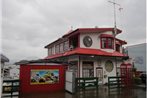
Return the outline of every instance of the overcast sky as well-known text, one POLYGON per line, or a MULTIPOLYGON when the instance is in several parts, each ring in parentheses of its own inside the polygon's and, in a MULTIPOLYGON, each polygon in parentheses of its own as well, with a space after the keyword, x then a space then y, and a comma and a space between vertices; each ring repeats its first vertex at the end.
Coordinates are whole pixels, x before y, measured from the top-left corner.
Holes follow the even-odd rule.
MULTIPOLYGON (((73 29, 98 26, 99 27, 113 27, 113 5, 106 0, 2 0, 2 34, 1 38, 2 44, 2 53, 9 58, 11 62, 15 62, 24 59, 29 59, 27 60, 34 59, 43 58, 47 56, 47 49, 44 48, 44 46, 57 39, 66 33, 73 27, 73 29)), ((116 7, 117 17, 117 27, 123 31, 120 35, 118 35, 119 38, 127 41, 129 45, 141 43, 144 43, 146 38, 146 30, 145 32, 146 26, 146 0, 116 0, 117 4, 118 2, 124 10, 119 11, 119 6, 116 7)))

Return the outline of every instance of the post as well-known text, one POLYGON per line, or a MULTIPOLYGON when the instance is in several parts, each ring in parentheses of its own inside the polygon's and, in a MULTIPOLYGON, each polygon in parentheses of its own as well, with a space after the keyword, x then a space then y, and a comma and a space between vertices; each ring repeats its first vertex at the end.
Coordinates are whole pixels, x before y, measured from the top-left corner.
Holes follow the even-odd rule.
MULTIPOLYGON (((120 6, 120 4, 116 3, 115 0, 113 0, 113 3, 112 1, 108 1, 108 2, 113 4, 114 12, 114 50, 116 50, 116 37, 117 31, 117 27, 116 24, 117 26, 116 21, 116 5, 120 6)), ((120 7, 119 9, 121 10, 123 8, 120 7)))

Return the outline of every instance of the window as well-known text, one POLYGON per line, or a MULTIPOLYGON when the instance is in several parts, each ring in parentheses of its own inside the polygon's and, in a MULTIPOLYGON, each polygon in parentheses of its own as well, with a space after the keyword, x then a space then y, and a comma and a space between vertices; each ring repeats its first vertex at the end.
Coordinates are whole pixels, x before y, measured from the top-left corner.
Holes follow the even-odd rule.
POLYGON ((69 38, 69 43, 70 49, 73 49, 78 47, 78 35, 76 35, 69 38))
POLYGON ((83 40, 83 44, 87 47, 90 47, 92 44, 92 38, 89 36, 85 36, 83 40))
POLYGON ((69 64, 70 62, 69 66, 69 70, 73 70, 75 72, 75 76, 78 77, 78 61, 70 61, 69 64))
POLYGON ((52 54, 54 54, 54 47, 52 47, 51 50, 52 50, 52 54))
POLYGON ((59 45, 56 45, 55 48, 55 53, 58 54, 59 52, 59 45))
POLYGON ((120 52, 120 45, 118 44, 116 44, 116 51, 120 52))
POLYGON ((60 46, 60 53, 63 53, 63 43, 61 43, 60 46))
POLYGON ((50 48, 48 48, 48 55, 50 56, 52 53, 52 49, 50 48))
POLYGON ((93 62, 83 62, 83 69, 82 67, 83 71, 83 77, 94 77, 94 69, 93 62))
POLYGON ((69 41, 65 41, 64 44, 64 48, 63 46, 64 51, 68 51, 69 47, 69 41))
POLYGON ((113 49, 114 48, 113 41, 114 41, 113 38, 108 38, 110 37, 106 38, 101 38, 101 48, 105 49, 103 48, 109 49, 113 49))
POLYGON ((102 38, 101 40, 102 46, 102 48, 106 48, 107 46, 107 42, 106 38, 102 38))
POLYGON ((111 62, 113 61, 108 60, 107 62, 106 60, 105 66, 105 70, 108 72, 112 72, 112 71, 114 67, 113 63, 111 62))

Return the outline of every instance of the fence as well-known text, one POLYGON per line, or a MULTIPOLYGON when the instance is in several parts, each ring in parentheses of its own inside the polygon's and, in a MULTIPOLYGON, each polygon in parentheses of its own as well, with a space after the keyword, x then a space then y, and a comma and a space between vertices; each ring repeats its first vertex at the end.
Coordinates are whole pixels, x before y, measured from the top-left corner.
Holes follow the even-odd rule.
POLYGON ((76 84, 75 82, 76 87, 76 91, 79 89, 83 89, 84 90, 89 87, 96 87, 97 90, 98 88, 98 78, 96 77, 89 77, 87 78, 76 78, 76 84))
POLYGON ((19 90, 20 80, 4 80, 3 83, 3 88, 2 93, 3 91, 2 97, 11 97, 11 98, 15 96, 19 96, 19 92, 20 88, 19 90))
POLYGON ((110 91, 116 89, 117 89, 117 91, 123 88, 124 86, 125 88, 124 77, 108 77, 108 90, 110 91))

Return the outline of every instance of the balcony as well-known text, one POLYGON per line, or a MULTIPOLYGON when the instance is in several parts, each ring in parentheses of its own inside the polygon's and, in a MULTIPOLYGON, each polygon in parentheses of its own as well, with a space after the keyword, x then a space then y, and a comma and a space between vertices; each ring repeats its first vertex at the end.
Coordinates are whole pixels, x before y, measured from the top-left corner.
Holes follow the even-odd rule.
POLYGON ((126 55, 127 57, 128 55, 128 50, 127 49, 123 47, 122 50, 122 54, 126 55))

